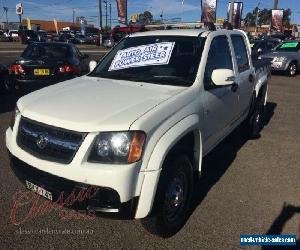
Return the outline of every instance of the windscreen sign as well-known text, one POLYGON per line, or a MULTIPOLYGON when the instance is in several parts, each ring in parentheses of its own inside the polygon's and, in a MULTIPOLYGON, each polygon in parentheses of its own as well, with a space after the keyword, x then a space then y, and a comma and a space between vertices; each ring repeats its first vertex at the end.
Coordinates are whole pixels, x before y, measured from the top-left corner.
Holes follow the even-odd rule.
POLYGON ((277 10, 273 9, 272 12, 272 28, 276 30, 277 31, 281 31, 282 29, 283 13, 283 9, 279 9, 277 10))
POLYGON ((128 49, 118 51, 108 71, 115 71, 135 67, 139 67, 155 65, 165 65, 169 64, 171 56, 175 43, 176 42, 163 42, 161 43, 157 43, 128 48, 128 49))
POLYGON ((217 0, 202 0, 201 3, 202 12, 201 17, 201 22, 215 22, 216 20, 216 10, 217 0))

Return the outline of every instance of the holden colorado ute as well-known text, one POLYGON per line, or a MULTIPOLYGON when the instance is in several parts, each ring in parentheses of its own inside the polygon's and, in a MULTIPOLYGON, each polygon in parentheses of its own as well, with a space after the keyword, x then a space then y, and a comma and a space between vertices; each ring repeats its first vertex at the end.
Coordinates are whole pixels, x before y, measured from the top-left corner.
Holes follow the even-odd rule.
POLYGON ((206 155, 240 124, 246 136, 256 137, 263 126, 263 117, 267 94, 267 82, 269 74, 269 65, 261 61, 253 65, 249 42, 243 31, 233 30, 206 31, 208 30, 171 30, 142 32, 129 35, 118 43, 87 75, 60 83, 34 92, 19 99, 10 126, 6 132, 6 143, 10 156, 12 169, 27 188, 53 201, 57 200, 61 193, 79 192, 90 187, 94 187, 93 195, 83 202, 87 211, 115 214, 127 218, 144 218, 149 216, 156 221, 157 233, 161 235, 172 235, 182 227, 187 218, 192 195, 194 177, 200 175, 202 158, 206 155))

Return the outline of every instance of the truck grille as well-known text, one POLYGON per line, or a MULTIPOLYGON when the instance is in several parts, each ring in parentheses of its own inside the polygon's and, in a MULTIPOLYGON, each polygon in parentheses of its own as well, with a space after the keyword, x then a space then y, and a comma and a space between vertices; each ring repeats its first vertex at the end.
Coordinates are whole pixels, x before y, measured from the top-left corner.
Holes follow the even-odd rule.
POLYGON ((67 130, 47 125, 30 120, 26 118, 22 117, 20 122, 19 127, 17 138, 17 143, 22 149, 31 154, 41 159, 67 164, 71 162, 79 148, 82 142, 86 135, 86 133, 81 133, 67 130))

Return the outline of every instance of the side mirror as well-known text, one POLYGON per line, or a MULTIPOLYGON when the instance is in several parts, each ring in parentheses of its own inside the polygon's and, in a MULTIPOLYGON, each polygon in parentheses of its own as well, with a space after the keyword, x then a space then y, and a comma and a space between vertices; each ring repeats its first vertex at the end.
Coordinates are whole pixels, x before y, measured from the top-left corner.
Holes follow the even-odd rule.
POLYGON ((216 69, 212 72, 212 76, 211 78, 214 84, 218 86, 226 86, 234 84, 235 78, 233 70, 227 69, 216 69))
POLYGON ((94 70, 96 68, 97 64, 97 62, 93 60, 89 62, 89 70, 90 72, 94 70))

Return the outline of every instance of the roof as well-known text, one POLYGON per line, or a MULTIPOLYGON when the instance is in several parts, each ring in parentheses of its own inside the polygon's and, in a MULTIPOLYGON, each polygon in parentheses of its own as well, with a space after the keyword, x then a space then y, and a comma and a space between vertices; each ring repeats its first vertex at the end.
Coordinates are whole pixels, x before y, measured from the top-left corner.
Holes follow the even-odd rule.
POLYGON ((33 42, 30 44, 37 45, 59 45, 57 46, 62 45, 67 46, 72 47, 70 46, 75 46, 75 45, 71 43, 59 42, 33 42))
POLYGON ((222 29, 214 31, 210 31, 206 29, 173 29, 169 30, 159 30, 153 31, 139 32, 131 34, 130 37, 149 36, 184 36, 197 37, 201 35, 202 37, 206 37, 210 34, 217 34, 221 35, 228 34, 239 34, 243 33, 246 37, 246 35, 243 31, 234 29, 235 30, 230 30, 222 29))
POLYGON ((197 37, 202 33, 208 30, 202 29, 172 29, 170 30, 159 30, 142 32, 138 32, 130 35, 130 37, 145 36, 160 36, 164 35, 173 36, 190 36, 197 37))

